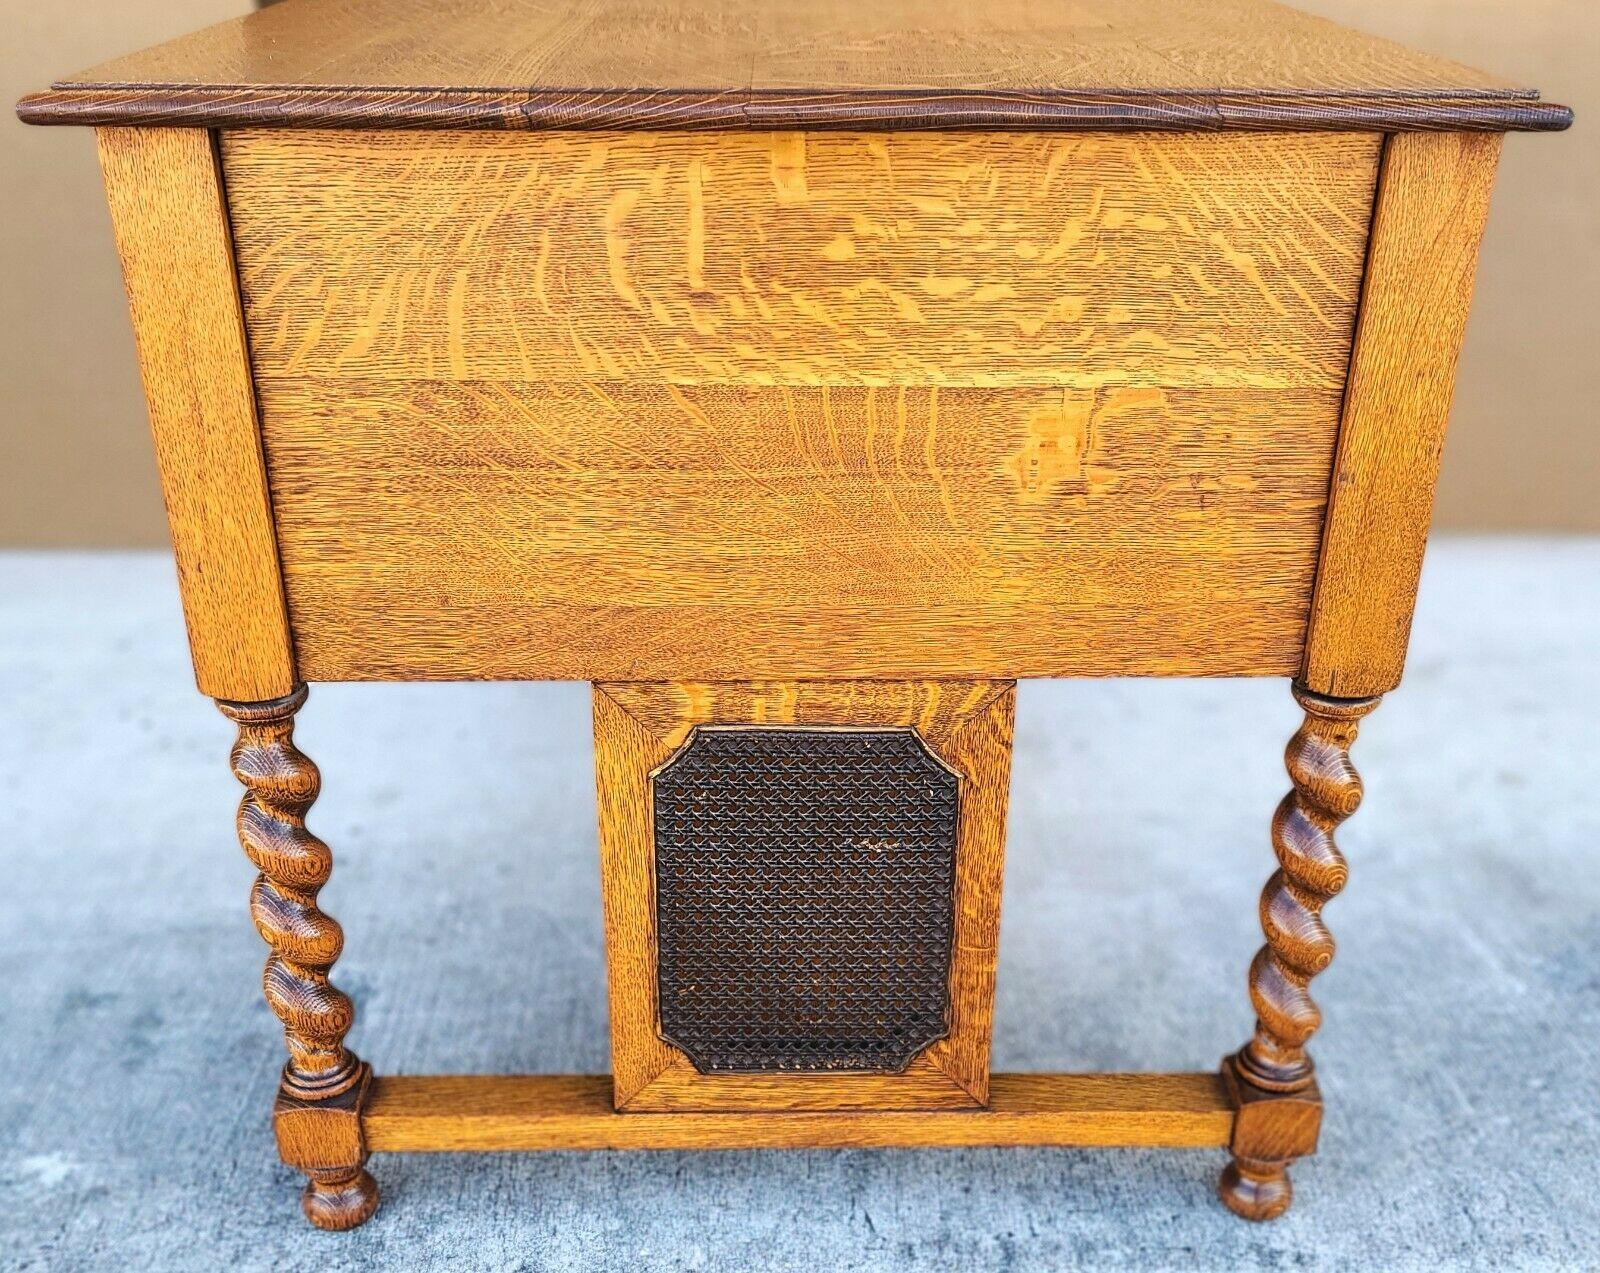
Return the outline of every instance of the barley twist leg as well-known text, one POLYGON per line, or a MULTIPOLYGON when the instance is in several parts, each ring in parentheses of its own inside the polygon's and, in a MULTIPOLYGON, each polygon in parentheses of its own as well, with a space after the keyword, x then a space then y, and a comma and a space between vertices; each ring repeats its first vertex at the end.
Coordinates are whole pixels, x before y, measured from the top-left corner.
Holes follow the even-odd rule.
POLYGON ((1224 1063, 1224 1073, 1237 1107, 1231 1162, 1222 1174, 1218 1192, 1228 1208, 1251 1220, 1268 1220, 1284 1213, 1292 1198, 1288 1163, 1314 1150, 1322 1107, 1306 1045, 1321 1023, 1321 1013, 1308 991, 1309 981, 1331 963, 1335 944, 1322 918, 1322 908, 1346 883, 1348 867, 1334 840, 1335 829, 1358 808, 1363 785, 1348 755, 1362 718, 1378 705, 1378 698, 1332 699, 1295 687, 1295 696, 1307 715, 1285 751, 1292 786, 1272 820, 1272 843, 1280 865, 1261 893, 1260 916, 1266 941, 1250 967, 1249 988, 1258 1023, 1252 1040, 1224 1063))
POLYGON ((233 772, 246 789, 236 821, 240 843, 259 873, 251 891, 251 915, 270 951, 263 974, 264 995, 283 1026, 289 1057, 282 1075, 274 1119, 282 1155, 309 1175, 302 1206, 311 1223, 325 1229, 351 1229, 369 1219, 378 1203, 377 1185, 364 1167, 366 1155, 360 1132, 360 1110, 371 1072, 342 1042, 355 1017, 350 998, 331 984, 328 976, 343 947, 341 926, 317 906, 317 894, 330 875, 333 860, 327 845, 305 827, 305 817, 320 791, 319 769, 293 743, 293 720, 308 694, 303 684, 282 699, 251 703, 218 701, 219 709, 239 726, 231 757, 233 772))

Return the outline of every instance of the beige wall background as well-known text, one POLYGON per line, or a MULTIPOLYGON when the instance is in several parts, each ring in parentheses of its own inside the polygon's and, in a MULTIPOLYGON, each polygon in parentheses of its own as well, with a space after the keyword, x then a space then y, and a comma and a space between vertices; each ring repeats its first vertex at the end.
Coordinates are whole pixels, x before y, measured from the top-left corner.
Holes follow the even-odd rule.
MULTIPOLYGON (((1298 0, 1300 8, 1534 85, 1578 112, 1578 125, 1566 135, 1512 137, 1506 146, 1461 373, 1437 511, 1437 525, 1455 529, 1600 531, 1600 428, 1596 428, 1593 367, 1600 352, 1600 119, 1600 40, 1600 5, 1591 0, 1298 0)), ((165 529, 128 323, 90 134, 83 130, 24 128, 9 105, 50 78, 249 10, 249 0, 121 0, 72 5, 0 0, 6 38, 0 45, 0 84, 7 108, 0 135, 0 418, 0 546, 118 546, 163 544, 165 529)))

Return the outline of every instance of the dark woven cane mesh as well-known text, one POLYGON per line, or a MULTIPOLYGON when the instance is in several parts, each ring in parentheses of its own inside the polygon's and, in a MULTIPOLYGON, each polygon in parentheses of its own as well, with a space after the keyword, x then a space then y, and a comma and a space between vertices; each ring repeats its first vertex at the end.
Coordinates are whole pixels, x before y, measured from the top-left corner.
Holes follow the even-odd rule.
POLYGON ((653 782, 661 1034, 684 1050, 700 1071, 897 1071, 947 1030, 958 797, 958 778, 930 755, 910 729, 703 728, 653 782))

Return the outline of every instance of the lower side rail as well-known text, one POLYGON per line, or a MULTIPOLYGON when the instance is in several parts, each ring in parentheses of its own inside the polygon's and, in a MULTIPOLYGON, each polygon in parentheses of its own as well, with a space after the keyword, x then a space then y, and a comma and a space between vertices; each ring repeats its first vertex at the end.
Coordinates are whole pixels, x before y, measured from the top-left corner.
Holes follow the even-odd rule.
POLYGON ((1098 1074, 994 1074, 987 1108, 972 1110, 918 1111, 617 1113, 612 1106, 612 1081, 609 1075, 485 1076, 402 1076, 374 1079, 360 1121, 369 1151, 461 1151, 575 1149, 697 1149, 1012 1146, 1071 1146, 1224 1147, 1230 1143, 1236 1110, 1221 1078, 1215 1073, 1102 1073, 1098 1074))

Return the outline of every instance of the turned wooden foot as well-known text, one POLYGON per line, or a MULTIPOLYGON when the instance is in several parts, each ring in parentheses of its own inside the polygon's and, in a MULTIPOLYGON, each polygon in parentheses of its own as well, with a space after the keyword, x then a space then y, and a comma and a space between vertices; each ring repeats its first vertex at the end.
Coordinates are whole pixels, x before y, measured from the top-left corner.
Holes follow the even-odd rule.
POLYGON ((1272 843, 1281 868, 1269 879, 1260 899, 1260 918, 1266 941, 1251 965, 1249 986, 1258 1021, 1253 1039, 1223 1063, 1222 1074, 1236 1109, 1231 1145, 1232 1159, 1219 1180, 1219 1197, 1235 1214, 1258 1222, 1279 1217, 1293 1200, 1288 1164, 1315 1151, 1323 1107, 1306 1044, 1321 1022, 1321 1013, 1308 991, 1309 980, 1331 963, 1335 944, 1320 915, 1326 902, 1344 887, 1349 869, 1334 840, 1334 829, 1356 810, 1362 797, 1362 783, 1348 756, 1362 718, 1377 706, 1379 698, 1337 699, 1314 694, 1297 686, 1293 693, 1307 714, 1285 752, 1292 787, 1272 819, 1272 843))
POLYGON ((355 1017, 351 1000, 329 982, 329 972, 342 950, 342 931, 337 922, 317 907, 317 894, 332 873, 329 847, 305 827, 305 816, 321 790, 318 768, 293 745, 293 717, 308 695, 303 684, 282 699, 253 703, 218 701, 219 708, 240 727, 232 755, 233 772, 247 790, 236 820, 241 846, 260 872, 251 892, 251 916, 270 949, 263 976, 264 995, 282 1023, 289 1054, 274 1111, 274 1127, 283 1160, 308 1174, 302 1205, 307 1218, 319 1228, 344 1231, 365 1222, 377 1208, 378 1188, 364 1166, 367 1157, 360 1116, 370 1081, 370 1069, 342 1042, 355 1017))
POLYGON ((312 1169, 302 1197, 302 1208, 308 1220, 317 1228, 333 1231, 343 1231, 359 1226, 372 1216, 378 1206, 379 1192, 375 1180, 364 1167, 350 1169, 312 1169))
POLYGON ((1286 1211, 1292 1200, 1292 1186, 1285 1162, 1262 1162, 1235 1156, 1222 1172, 1218 1187, 1219 1197, 1229 1210, 1245 1219, 1259 1222, 1275 1219, 1286 1211))

